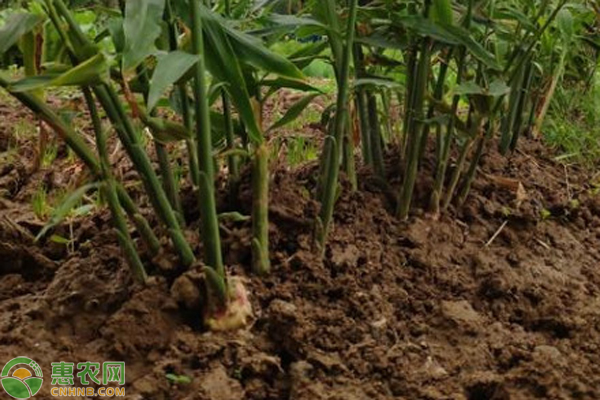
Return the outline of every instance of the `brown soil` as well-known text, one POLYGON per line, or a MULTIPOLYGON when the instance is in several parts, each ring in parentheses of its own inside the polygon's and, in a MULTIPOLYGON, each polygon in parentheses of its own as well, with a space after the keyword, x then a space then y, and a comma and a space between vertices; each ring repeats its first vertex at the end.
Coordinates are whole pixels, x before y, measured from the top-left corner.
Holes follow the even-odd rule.
MULTIPOLYGON (((473 191, 461 213, 452 210, 436 221, 418 208, 427 202, 424 189, 418 187, 416 211, 407 223, 393 218, 393 196, 365 171, 360 171, 360 188, 355 194, 346 189, 338 206, 324 261, 312 251, 311 221, 318 207, 310 200, 316 166, 310 165, 289 172, 281 168, 273 174, 271 188, 271 234, 272 274, 262 280, 250 274, 250 224, 227 222, 223 228, 225 259, 232 273, 245 277, 256 317, 249 329, 229 334, 214 334, 201 331, 199 310, 189 309, 183 302, 199 275, 196 268, 176 280, 177 272, 164 263, 145 288, 133 284, 104 210, 73 222, 77 242, 73 253, 50 241, 36 245, 32 239, 43 224, 31 211, 30 197, 43 180, 60 187, 83 177, 80 165, 66 175, 67 160, 61 157, 51 168, 31 171, 32 145, 22 145, 17 157, 1 166, 0 233, 0 364, 22 354, 38 361, 49 384, 51 362, 70 362, 122 360, 127 362, 127 399, 304 399, 309 400, 330 399, 600 399, 600 197, 592 194, 593 177, 585 171, 556 164, 539 143, 524 141, 519 152, 506 160, 490 149, 484 157, 473 191), (190 377, 189 384, 172 384, 165 376, 170 373, 190 377), (505 221, 505 227, 489 242, 505 221)), ((250 196, 247 182, 243 183, 239 200, 245 214, 250 196)), ((22 117, 3 107, 0 112, 7 123, 22 117)), ((0 144, 10 134, 9 123, 0 128, 0 144)), ((48 383, 37 398, 51 398, 48 383)), ((192 198, 188 218, 196 217, 192 198)), ((394 155, 389 156, 390 166, 396 164, 394 155)))

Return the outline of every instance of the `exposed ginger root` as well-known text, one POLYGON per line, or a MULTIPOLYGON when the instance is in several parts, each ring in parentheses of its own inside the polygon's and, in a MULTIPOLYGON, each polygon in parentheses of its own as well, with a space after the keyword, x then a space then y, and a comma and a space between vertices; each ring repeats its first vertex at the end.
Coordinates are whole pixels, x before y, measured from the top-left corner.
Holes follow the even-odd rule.
POLYGON ((240 278, 233 277, 229 279, 228 285, 229 289, 229 300, 225 309, 220 310, 212 315, 205 315, 205 322, 208 328, 212 331, 228 331, 240 329, 246 326, 253 315, 252 307, 248 297, 248 293, 240 278))

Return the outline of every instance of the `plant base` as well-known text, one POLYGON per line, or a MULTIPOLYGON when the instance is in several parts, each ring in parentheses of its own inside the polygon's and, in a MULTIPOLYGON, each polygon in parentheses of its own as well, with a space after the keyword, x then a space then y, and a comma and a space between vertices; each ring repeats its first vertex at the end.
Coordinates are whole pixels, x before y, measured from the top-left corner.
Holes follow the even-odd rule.
POLYGON ((246 326, 253 315, 252 307, 248 297, 248 293, 240 278, 229 278, 229 300, 225 308, 218 311, 212 315, 205 315, 205 325, 212 331, 230 331, 240 329, 246 326))

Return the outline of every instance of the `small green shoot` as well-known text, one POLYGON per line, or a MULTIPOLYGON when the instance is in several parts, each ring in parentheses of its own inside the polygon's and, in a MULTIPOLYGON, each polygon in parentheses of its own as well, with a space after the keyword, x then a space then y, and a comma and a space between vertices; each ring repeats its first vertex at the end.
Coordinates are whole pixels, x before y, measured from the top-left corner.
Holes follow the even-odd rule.
POLYGON ((33 194, 31 202, 34 214, 40 219, 45 219, 50 212, 50 208, 47 201, 47 190, 45 185, 41 185, 35 193, 33 194))
POLYGON ((316 144, 308 139, 303 137, 297 137, 288 141, 287 154, 287 161, 290 166, 295 166, 307 161, 312 161, 318 158, 318 149, 316 144))
POLYGON ((165 376, 172 384, 181 385, 186 385, 191 383, 192 382, 191 378, 185 375, 178 375, 170 373, 165 375, 165 376))
POLYGON ((37 129, 35 125, 31 121, 26 119, 22 119, 15 123, 13 127, 14 138, 17 143, 23 140, 33 138, 37 133, 37 129))
POLYGON ((42 159, 42 164, 41 162, 42 167, 48 167, 52 165, 52 164, 56 159, 58 152, 58 146, 54 143, 50 143, 45 149, 42 159))
POLYGON ((543 208, 540 212, 540 216, 542 221, 548 220, 552 215, 551 211, 548 211, 550 210, 543 208))

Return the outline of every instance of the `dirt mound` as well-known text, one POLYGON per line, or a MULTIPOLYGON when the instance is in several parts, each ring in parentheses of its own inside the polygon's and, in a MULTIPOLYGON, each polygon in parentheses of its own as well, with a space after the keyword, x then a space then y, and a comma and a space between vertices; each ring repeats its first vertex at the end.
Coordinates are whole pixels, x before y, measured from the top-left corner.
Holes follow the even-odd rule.
MULTIPOLYGON (((343 191, 324 259, 313 253, 311 221, 319 208, 312 200, 315 166, 275 171, 271 188, 271 247, 273 274, 261 280, 247 273, 251 260, 249 222, 227 222, 223 227, 225 261, 233 274, 246 276, 256 317, 249 329, 233 334, 212 334, 199 330, 200 314, 177 302, 173 287, 175 276, 154 276, 145 288, 134 286, 104 212, 88 217, 73 226, 78 242, 74 252, 57 251, 53 244, 35 245, 32 238, 39 226, 26 211, 25 194, 48 172, 26 173, 27 168, 3 167, 1 178, 16 173, 20 184, 15 190, 14 179, 6 179, 0 226, 0 361, 23 355, 34 358, 50 377, 50 363, 119 360, 127 362, 127 399, 331 399, 585 399, 600 398, 600 196, 596 196, 593 178, 585 171, 556 164, 538 143, 524 142, 520 152, 505 160, 492 149, 483 157, 481 170, 465 207, 434 220, 418 204, 427 204, 424 190, 418 188, 416 209, 407 223, 392 217, 394 189, 382 189, 367 172, 362 172, 358 192, 343 191), (189 382, 169 380, 167 376, 188 376, 189 382)), ((247 214, 250 195, 246 181, 237 200, 247 214)), ((48 384, 37 398, 50 398, 48 384)))

